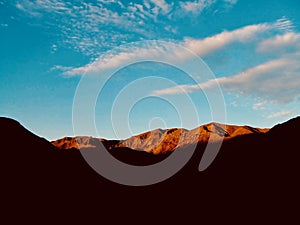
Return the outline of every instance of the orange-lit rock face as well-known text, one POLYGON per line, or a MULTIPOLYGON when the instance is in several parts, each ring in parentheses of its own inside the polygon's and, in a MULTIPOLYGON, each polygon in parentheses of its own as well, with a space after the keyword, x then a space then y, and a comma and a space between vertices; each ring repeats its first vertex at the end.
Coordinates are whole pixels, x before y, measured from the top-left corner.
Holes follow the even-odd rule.
POLYGON ((75 137, 66 137, 52 142, 52 144, 60 149, 70 149, 93 148, 102 143, 108 150, 123 147, 129 148, 155 154, 161 154, 173 151, 177 148, 181 147, 185 145, 201 143, 214 142, 226 141, 232 138, 243 135, 255 133, 266 133, 269 129, 254 128, 247 126, 241 126, 227 125, 216 123, 212 123, 203 125, 192 130, 188 130, 180 128, 165 129, 167 130, 158 129, 137 135, 124 140, 108 140, 83 136, 75 137))

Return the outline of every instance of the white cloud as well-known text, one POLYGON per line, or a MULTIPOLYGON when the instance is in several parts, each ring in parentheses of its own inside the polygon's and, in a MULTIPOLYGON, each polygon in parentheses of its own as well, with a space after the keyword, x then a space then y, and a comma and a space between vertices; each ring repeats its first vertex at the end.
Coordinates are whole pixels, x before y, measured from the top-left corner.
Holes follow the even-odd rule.
POLYGON ((188 60, 189 55, 187 55, 182 52, 182 48, 183 47, 191 51, 200 56, 204 56, 225 47, 227 45, 234 42, 240 42, 244 43, 250 41, 258 35, 269 29, 273 28, 272 24, 267 24, 259 24, 247 26, 231 31, 224 31, 219 34, 200 40, 187 38, 182 42, 177 43, 182 47, 177 47, 175 45, 161 46, 156 46, 142 45, 139 48, 135 47, 126 52, 119 52, 97 60, 96 62, 84 66, 79 68, 75 68, 68 72, 69 75, 73 75, 86 73, 91 72, 95 72, 104 68, 106 69, 110 67, 113 68, 124 63, 131 62, 155 56, 156 57, 172 57, 177 60, 182 60, 180 61, 188 60))
POLYGON ((194 1, 180 2, 180 4, 183 10, 185 10, 187 12, 191 12, 196 14, 200 13, 206 8, 210 6, 217 1, 213 0, 196 0, 198 1, 194 1))
POLYGON ((283 117, 287 117, 292 115, 295 113, 292 111, 283 111, 275 113, 274 113, 267 116, 268 119, 279 118, 283 117))
POLYGON ((37 8, 42 8, 49 11, 57 11, 55 12, 62 11, 69 11, 69 7, 62 1, 56 0, 36 0, 34 4, 35 4, 37 8))
POLYGON ((154 17, 150 10, 146 11, 141 4, 132 3, 127 7, 120 1, 97 1, 97 3, 78 2, 76 5, 68 1, 54 0, 38 0, 34 2, 28 0, 24 0, 18 2, 15 6, 25 14, 37 19, 44 16, 44 20, 39 20, 38 23, 47 27, 54 27, 57 32, 52 35, 60 35, 64 39, 57 45, 64 45, 72 48, 86 55, 94 57, 98 56, 99 52, 121 44, 124 42, 129 42, 137 38, 144 38, 149 39, 154 38, 157 33, 154 32, 156 24, 149 24, 149 20, 153 21, 154 17), (110 7, 113 3, 114 7, 110 7))
POLYGON ((65 12, 70 12, 69 4, 62 2, 64 1, 56 0, 38 0, 34 1, 24 0, 23 1, 16 4, 16 7, 21 10, 25 11, 33 16, 41 16, 42 12, 43 11, 60 13, 62 12, 67 13, 65 12))
POLYGON ((264 40, 258 45, 257 50, 261 52, 272 52, 275 50, 285 49, 288 47, 292 47, 295 49, 296 45, 299 49, 300 45, 300 35, 299 33, 289 32, 282 35, 277 35, 274 37, 264 40))
POLYGON ((94 62, 86 65, 82 67, 76 68, 66 72, 67 75, 74 75, 81 74, 98 72, 102 70, 116 68, 124 64, 128 64, 133 63, 137 61, 149 60, 149 58, 160 60, 158 58, 165 58, 165 57, 173 59, 175 61, 181 59, 179 58, 185 56, 178 56, 178 46, 165 42, 160 43, 158 42, 155 44, 151 43, 151 45, 147 42, 141 42, 139 47, 132 47, 128 49, 124 50, 120 52, 113 52, 105 56, 100 58, 94 62))
POLYGON ((262 24, 258 24, 246 26, 232 31, 224 31, 216 35, 199 40, 195 39, 190 39, 188 38, 184 41, 183 46, 189 49, 197 54, 201 56, 208 54, 229 44, 235 42, 245 42, 250 41, 254 38, 259 34, 264 32, 272 28, 272 24, 263 23, 262 24))
POLYGON ((72 69, 72 67, 69 67, 60 65, 57 65, 53 66, 51 69, 50 67, 50 71, 60 70, 61 71, 68 71, 72 69))
POLYGON ((266 109, 265 105, 266 106, 268 102, 269 101, 261 101, 263 102, 258 102, 254 103, 252 108, 255 110, 262 110, 266 109))
POLYGON ((97 1, 105 4, 116 3, 120 1, 115 0, 99 0, 97 1))
POLYGON ((237 0, 224 0, 224 2, 228 3, 233 5, 237 3, 237 0))
POLYGON ((237 106, 238 108, 238 103, 236 101, 232 101, 230 104, 231 106, 236 108, 237 106))
MULTIPOLYGON (((203 10, 216 2, 216 0, 181 1, 161 0, 144 0, 139 3, 133 1, 109 0, 101 0, 90 2, 78 1, 74 4, 72 1, 54 0, 37 0, 33 1, 27 0, 18 0, 14 6, 25 14, 37 20, 35 24, 39 24, 45 27, 52 27, 56 29, 53 35, 60 36, 62 40, 57 43, 58 47, 64 46, 80 52, 93 58, 99 56, 99 53, 120 45, 126 43, 139 40, 168 39, 174 38, 174 34, 179 28, 177 20, 187 16, 189 20, 191 15, 190 10, 203 10), (43 20, 39 19, 43 16, 43 20)), ((221 2, 224 4, 227 0, 221 2)))
POLYGON ((250 96, 256 98, 258 97, 276 103, 285 104, 293 101, 300 96, 300 67, 299 63, 300 59, 299 55, 294 55, 287 57, 269 61, 235 75, 226 77, 217 78, 213 80, 210 80, 204 83, 193 85, 183 85, 155 91, 153 94, 161 95, 178 94, 185 92, 191 92, 216 88, 217 85, 220 85, 223 91, 230 92, 234 92, 243 95, 250 96))
POLYGON ((285 17, 281 17, 283 18, 278 19, 275 24, 276 27, 282 31, 287 32, 291 32, 294 27, 293 23, 285 17))
POLYGON ((165 0, 151 0, 151 1, 155 6, 156 7, 159 9, 161 9, 163 13, 168 13, 170 11, 173 4, 170 4, 169 6, 168 2, 167 4, 165 0))
POLYGON ((150 9, 151 5, 150 7, 149 1, 144 1, 144 6, 148 9, 150 9))
MULTIPOLYGON (((133 3, 129 6, 128 6, 133 12, 134 10, 134 15, 138 17, 139 18, 144 19, 142 20, 146 22, 148 20, 152 21, 154 19, 155 15, 153 15, 153 13, 150 8, 145 7, 141 4, 135 3, 133 3)), ((157 9, 157 14, 158 12, 158 7, 157 9)), ((126 15, 126 12, 125 13, 126 15)))
POLYGON ((16 4, 16 8, 21 9, 19 10, 24 10, 24 8, 22 4, 18 3, 16 4))

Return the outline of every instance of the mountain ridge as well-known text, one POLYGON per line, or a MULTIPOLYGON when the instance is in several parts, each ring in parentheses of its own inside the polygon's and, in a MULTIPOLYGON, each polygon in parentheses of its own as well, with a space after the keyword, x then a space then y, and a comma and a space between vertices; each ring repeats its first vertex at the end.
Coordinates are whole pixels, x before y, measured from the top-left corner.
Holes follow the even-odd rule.
POLYGON ((260 133, 266 133, 271 129, 265 128, 256 128, 244 125, 243 126, 223 124, 215 122, 210 122, 212 123, 205 124, 190 130, 182 128, 156 129, 139 134, 133 136, 123 140, 110 140, 86 136, 66 137, 51 142, 54 146, 60 149, 71 149, 94 148, 101 142, 108 150, 120 148, 128 148, 154 154, 155 155, 168 153, 173 151, 186 145, 197 144, 207 144, 209 141, 213 143, 229 140, 236 137, 249 134, 260 133))

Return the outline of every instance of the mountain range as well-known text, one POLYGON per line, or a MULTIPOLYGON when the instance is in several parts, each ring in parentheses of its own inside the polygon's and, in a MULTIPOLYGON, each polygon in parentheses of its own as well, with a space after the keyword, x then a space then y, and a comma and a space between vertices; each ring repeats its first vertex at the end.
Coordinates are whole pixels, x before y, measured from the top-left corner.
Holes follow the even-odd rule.
POLYGON ((182 128, 160 129, 157 129, 133 136, 124 140, 108 140, 101 138, 96 138, 84 136, 72 137, 66 137, 50 142, 59 149, 72 149, 95 148, 100 142, 109 150, 120 148, 129 148, 133 150, 138 150, 154 154, 165 154, 188 145, 199 144, 204 144, 208 143, 208 139, 212 143, 227 141, 233 138, 249 134, 256 134, 265 133, 270 130, 266 128, 255 128, 248 126, 238 126, 215 123, 212 123, 203 125, 191 130, 187 130, 182 128))
MULTIPOLYGON (((229 126, 213 123, 196 128, 203 129, 202 136, 192 157, 182 169, 172 177, 162 182, 153 185, 138 187, 116 184, 104 178, 91 169, 82 157, 77 147, 77 138, 67 138, 51 143, 45 139, 37 136, 29 131, 16 121, 8 118, 0 118, 1 134, 0 138, 1 148, 1 202, 2 208, 1 219, 12 224, 28 221, 35 223, 45 220, 50 223, 97 222, 108 221, 112 223, 123 221, 141 223, 161 223, 173 221, 188 223, 231 223, 235 224, 246 223, 299 223, 298 208, 300 197, 299 193, 300 149, 297 141, 299 137, 300 123, 300 116, 283 123, 276 125, 269 130, 253 128, 246 126, 241 127, 229 126), (199 172, 198 167, 206 145, 203 133, 215 136, 217 142, 222 136, 226 138, 215 160, 205 171, 199 172)), ((180 147, 172 147, 157 151, 153 148, 155 140, 159 140, 162 147, 169 143, 177 143, 179 136, 190 137, 192 131, 177 129, 168 130, 157 130, 120 141, 108 141, 112 147, 109 151, 120 160, 139 165, 151 164, 164 159, 174 150, 179 151, 184 150, 189 146, 190 140, 180 147), (149 142, 141 142, 150 137, 149 142), (177 135, 181 132, 187 136, 177 135)), ((93 140, 105 142, 105 140, 82 137, 85 141, 82 146, 93 147, 93 140)))

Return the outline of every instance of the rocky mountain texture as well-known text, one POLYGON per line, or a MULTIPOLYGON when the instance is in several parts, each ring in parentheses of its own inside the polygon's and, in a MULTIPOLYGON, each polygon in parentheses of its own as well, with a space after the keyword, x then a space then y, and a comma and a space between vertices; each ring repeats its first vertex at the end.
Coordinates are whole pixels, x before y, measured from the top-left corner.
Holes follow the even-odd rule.
POLYGON ((249 126, 241 126, 227 125, 216 123, 212 123, 203 125, 192 130, 188 130, 180 128, 173 128, 164 130, 162 129, 158 129, 143 133, 129 138, 125 140, 108 140, 97 138, 81 136, 77 137, 65 137, 52 142, 52 144, 60 149, 70 149, 95 148, 100 141, 106 146, 108 150, 120 148, 130 148, 130 149, 143 151, 155 154, 163 154, 171 152, 176 149, 181 148, 187 145, 200 144, 206 144, 209 140, 211 143, 223 141, 227 141, 238 136, 249 134, 254 134, 265 133, 269 131, 269 129, 254 128, 249 126))

